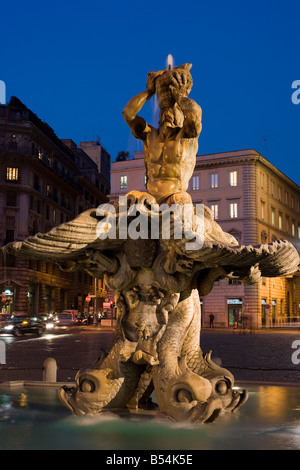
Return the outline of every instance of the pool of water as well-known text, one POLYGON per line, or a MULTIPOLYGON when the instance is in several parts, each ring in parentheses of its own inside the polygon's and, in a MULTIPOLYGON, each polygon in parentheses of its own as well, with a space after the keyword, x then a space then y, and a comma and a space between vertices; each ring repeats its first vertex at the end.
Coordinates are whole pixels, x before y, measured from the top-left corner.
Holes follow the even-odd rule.
POLYGON ((0 450, 48 450, 143 450, 172 450, 271 449, 300 449, 300 388, 294 387, 263 385, 247 385, 249 396, 248 402, 235 414, 227 414, 210 424, 193 425, 154 421, 151 416, 143 417, 138 415, 119 417, 109 413, 94 417, 85 416, 81 417, 73 416, 60 402, 55 388, 26 387, 18 388, 0 388, 0 450))

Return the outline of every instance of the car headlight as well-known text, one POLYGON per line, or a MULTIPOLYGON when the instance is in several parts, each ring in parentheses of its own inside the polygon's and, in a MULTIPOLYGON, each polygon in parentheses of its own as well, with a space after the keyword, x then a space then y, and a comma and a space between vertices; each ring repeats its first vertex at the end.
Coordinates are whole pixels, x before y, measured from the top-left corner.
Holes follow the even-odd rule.
POLYGON ((47 323, 46 325, 46 329, 53 329, 54 328, 54 324, 52 323, 47 323))
POLYGON ((8 331, 9 331, 13 329, 14 327, 14 325, 8 325, 3 328, 8 331))

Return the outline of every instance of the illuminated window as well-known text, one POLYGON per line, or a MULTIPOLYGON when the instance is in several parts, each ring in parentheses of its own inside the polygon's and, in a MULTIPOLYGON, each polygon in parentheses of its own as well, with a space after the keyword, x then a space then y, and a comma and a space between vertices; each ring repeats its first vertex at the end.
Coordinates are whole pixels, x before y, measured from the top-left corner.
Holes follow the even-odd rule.
POLYGON ((218 204, 211 204, 210 208, 212 212, 213 217, 216 221, 217 220, 219 216, 218 212, 218 208, 219 208, 218 204))
POLYGON ((193 176, 192 183, 192 189, 195 190, 199 190, 200 187, 199 182, 199 176, 193 176))
POLYGON ((238 203, 236 202, 232 203, 230 203, 230 218, 237 218, 238 216, 238 203))
POLYGON ((7 167, 6 172, 6 180, 9 181, 18 181, 19 175, 19 168, 7 167))
POLYGON ((298 237, 300 240, 300 225, 298 225, 298 237))
POLYGON ((237 171, 231 171, 229 175, 230 186, 237 186, 237 171))
POLYGON ((265 217, 265 202, 263 201, 261 201, 261 218, 264 219, 265 217))
POLYGON ((271 210, 271 222, 274 227, 275 225, 275 210, 273 207, 271 210))
POLYGON ((218 174, 211 174, 211 188, 217 188, 218 186, 218 174))
POLYGON ((279 223, 278 226, 281 231, 282 229, 282 215, 283 214, 279 213, 279 220, 278 218, 279 223))
POLYGON ((120 189, 127 189, 127 175, 124 175, 120 177, 120 189))
POLYGON ((38 150, 38 158, 41 159, 43 158, 43 151, 40 147, 38 150))
POLYGON ((292 221, 291 229, 292 231, 292 235, 295 236, 295 221, 292 221))

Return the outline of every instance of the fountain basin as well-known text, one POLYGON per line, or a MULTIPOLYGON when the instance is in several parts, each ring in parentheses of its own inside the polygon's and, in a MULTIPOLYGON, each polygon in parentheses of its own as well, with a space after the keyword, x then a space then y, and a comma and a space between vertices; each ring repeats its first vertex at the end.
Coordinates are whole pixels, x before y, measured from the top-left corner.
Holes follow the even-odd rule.
POLYGON ((155 412, 124 413, 121 417, 108 411, 98 416, 73 416, 59 401, 57 391, 59 384, 40 385, 21 383, 13 387, 0 384, 0 450, 7 450, 112 450, 206 450, 239 449, 244 450, 253 449, 257 450, 268 449, 295 450, 300 448, 300 388, 291 385, 241 384, 249 390, 249 400, 236 414, 228 413, 212 423, 197 425, 159 421, 155 419, 155 412))

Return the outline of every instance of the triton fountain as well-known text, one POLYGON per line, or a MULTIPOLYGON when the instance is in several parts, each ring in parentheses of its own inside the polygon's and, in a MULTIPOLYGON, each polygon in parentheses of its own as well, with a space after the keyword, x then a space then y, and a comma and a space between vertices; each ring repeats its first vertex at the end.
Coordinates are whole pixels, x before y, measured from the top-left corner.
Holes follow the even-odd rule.
POLYGON ((166 420, 193 423, 208 423, 227 412, 237 411, 245 402, 248 395, 246 390, 236 390, 232 373, 212 362, 211 352, 203 354, 200 344, 201 313, 199 296, 205 296, 210 292, 216 280, 226 277, 250 284, 259 282, 261 276, 272 277, 289 275, 298 270, 299 256, 293 245, 286 241, 278 241, 268 245, 252 246, 239 246, 237 241, 217 224, 208 208, 202 206, 202 212, 196 210, 187 191, 189 181, 193 173, 201 128, 201 107, 188 96, 192 88, 191 63, 148 73, 146 89, 130 100, 124 109, 123 115, 134 136, 144 143, 147 192, 132 191, 117 203, 86 211, 73 220, 57 227, 45 234, 38 234, 23 241, 9 244, 5 248, 9 253, 33 259, 43 259, 55 262, 64 270, 84 270, 93 276, 103 279, 108 287, 114 290, 117 309, 117 323, 113 347, 107 355, 103 355, 92 365, 86 367, 77 374, 75 387, 62 387, 59 392, 60 400, 76 415, 98 415, 106 411, 135 410, 143 408, 154 391, 158 406, 155 417, 166 420), (156 94, 160 111, 158 129, 151 126, 138 114, 146 102, 156 94), (170 214, 170 237, 163 236, 165 225, 164 213, 170 214), (156 215, 158 222, 155 237, 150 223, 156 215), (183 222, 182 230, 176 230, 178 218, 183 222), (172 214, 167 208, 175 209, 172 214))

